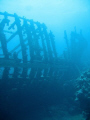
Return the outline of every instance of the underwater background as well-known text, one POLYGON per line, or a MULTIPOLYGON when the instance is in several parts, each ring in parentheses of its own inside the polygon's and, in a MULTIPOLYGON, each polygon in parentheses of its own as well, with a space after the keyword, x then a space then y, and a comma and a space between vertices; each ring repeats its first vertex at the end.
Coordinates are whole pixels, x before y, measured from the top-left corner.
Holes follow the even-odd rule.
POLYGON ((0 0, 0 120, 90 120, 90 1, 88 0, 24 0, 0 0))

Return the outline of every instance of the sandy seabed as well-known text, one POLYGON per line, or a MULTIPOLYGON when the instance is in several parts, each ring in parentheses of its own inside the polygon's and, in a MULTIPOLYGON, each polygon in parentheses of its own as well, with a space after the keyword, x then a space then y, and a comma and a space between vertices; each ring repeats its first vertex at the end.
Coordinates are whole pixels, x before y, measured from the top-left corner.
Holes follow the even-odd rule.
POLYGON ((58 117, 60 116, 54 116, 50 118, 45 118, 42 120, 85 120, 85 118, 83 118, 83 116, 81 114, 79 115, 72 116, 68 115, 64 117, 60 118, 58 117))

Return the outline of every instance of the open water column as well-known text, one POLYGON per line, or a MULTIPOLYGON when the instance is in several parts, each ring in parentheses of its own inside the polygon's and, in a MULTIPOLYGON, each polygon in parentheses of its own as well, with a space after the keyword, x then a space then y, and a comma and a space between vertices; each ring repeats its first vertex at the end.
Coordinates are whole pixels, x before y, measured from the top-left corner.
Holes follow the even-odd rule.
POLYGON ((0 120, 90 120, 90 1, 88 0, 48 0, 25 0, 27 1, 21 0, 18 1, 14 0, 1 0, 0 3, 0 120))

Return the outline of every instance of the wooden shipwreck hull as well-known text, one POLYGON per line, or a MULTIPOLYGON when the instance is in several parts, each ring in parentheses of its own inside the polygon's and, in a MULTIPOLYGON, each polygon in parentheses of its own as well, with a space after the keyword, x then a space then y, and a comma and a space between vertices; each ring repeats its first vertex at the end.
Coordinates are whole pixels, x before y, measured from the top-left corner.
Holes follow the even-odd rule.
POLYGON ((61 76, 67 76, 69 71, 72 71, 73 67, 74 66, 70 63, 63 57, 63 59, 57 56, 57 53, 55 45, 54 36, 52 32, 50 31, 48 34, 46 25, 43 23, 35 22, 31 19, 32 20, 27 19, 24 17, 20 17, 16 14, 8 14, 7 12, 1 13, 0 11, 0 79, 4 79, 19 78, 29 79, 32 81, 33 79, 42 80, 52 80, 52 78, 55 80, 60 80, 61 78, 61 76))

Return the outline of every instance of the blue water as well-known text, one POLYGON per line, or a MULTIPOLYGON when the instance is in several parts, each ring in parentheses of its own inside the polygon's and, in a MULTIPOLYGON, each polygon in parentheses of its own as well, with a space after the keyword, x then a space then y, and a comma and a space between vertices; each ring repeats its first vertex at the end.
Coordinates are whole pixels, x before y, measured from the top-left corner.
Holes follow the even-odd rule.
MULTIPOLYGON (((57 67, 45 68, 41 69, 37 67, 38 65, 36 57, 36 64, 35 68, 31 69, 32 68, 24 69, 20 67, 18 69, 17 66, 13 67, 7 67, 2 63, 0 63, 0 115, 0 120, 70 120, 82 120, 89 120, 90 118, 90 59, 90 1, 88 0, 58 0, 57 1, 53 0, 32 0, 25 0, 27 1, 22 0, 18 1, 14 0, 0 0, 0 58, 0 62, 3 59, 8 61, 8 57, 4 58, 3 54, 7 51, 3 52, 2 41, 4 37, 2 34, 2 28, 1 23, 5 16, 1 14, 5 12, 12 14, 16 13, 17 15, 22 17, 24 16, 28 19, 33 19, 33 21, 43 23, 47 26, 47 34, 51 30, 55 37, 54 39, 58 58, 55 60, 49 58, 49 61, 44 61, 42 57, 42 63, 46 65, 48 64, 54 66, 54 65, 58 66, 62 66, 59 70, 57 67), (66 31, 66 40, 65 37, 65 29, 66 31)), ((11 41, 7 43, 7 48, 10 53, 16 46, 20 44, 20 39, 17 34, 11 41)), ((8 40, 11 34, 10 34, 4 31, 8 30, 8 26, 6 24, 3 31, 7 40, 8 40)), ((23 57, 21 52, 17 55, 21 63, 23 62, 23 57)), ((29 47, 27 47, 27 59, 30 63, 29 47)), ((10 21, 10 26, 14 22, 14 18, 9 16, 8 18, 10 21)), ((12 33, 16 31, 18 27, 14 26, 15 27, 10 29, 12 33)), ((40 46, 42 47, 41 38, 39 41, 40 46)), ((13 56, 11 54, 9 58, 13 60, 13 56)), ((26 34, 22 36, 24 40, 26 37, 26 34)), ((22 48, 20 47, 15 51, 17 52, 22 48)), ((44 56, 44 52, 41 52, 41 56, 44 56)), ((38 47, 37 41, 34 44, 38 47)), ((16 63, 20 62, 16 58, 16 63)), ((24 44, 28 44, 27 40, 24 44)), ((21 21, 21 25, 23 25, 22 20, 21 21)), ((38 54, 36 51, 34 55, 38 54)), ((4 48, 5 46, 4 42, 3 44, 4 48)), ((33 64, 32 60, 30 64, 33 64)), ((48 49, 48 47, 45 48, 48 49)))

